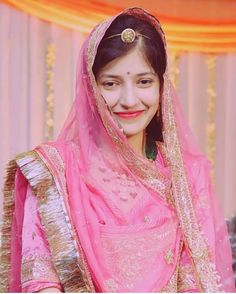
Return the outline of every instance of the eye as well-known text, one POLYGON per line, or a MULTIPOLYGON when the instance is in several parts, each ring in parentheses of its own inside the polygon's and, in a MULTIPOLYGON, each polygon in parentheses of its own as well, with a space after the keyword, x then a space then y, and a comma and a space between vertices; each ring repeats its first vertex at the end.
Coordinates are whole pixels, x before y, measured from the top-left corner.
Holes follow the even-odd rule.
POLYGON ((106 89, 110 90, 115 88, 115 87, 119 85, 119 83, 115 81, 104 81, 106 82, 102 82, 102 86, 106 89))
POLYGON ((149 87, 153 82, 153 80, 151 79, 142 79, 138 81, 138 85, 144 88, 147 87, 149 87))

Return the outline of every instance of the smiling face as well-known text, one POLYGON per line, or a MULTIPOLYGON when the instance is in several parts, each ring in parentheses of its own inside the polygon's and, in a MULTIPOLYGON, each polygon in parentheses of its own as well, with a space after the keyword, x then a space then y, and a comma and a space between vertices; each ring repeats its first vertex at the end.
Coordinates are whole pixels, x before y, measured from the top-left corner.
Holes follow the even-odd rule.
POLYGON ((144 132, 146 128, 156 113, 159 105, 159 80, 157 75, 153 69, 148 63, 137 47, 124 56, 116 59, 104 66, 99 72, 97 76, 97 84, 101 94, 107 103, 114 117, 122 127, 127 138, 144 132))

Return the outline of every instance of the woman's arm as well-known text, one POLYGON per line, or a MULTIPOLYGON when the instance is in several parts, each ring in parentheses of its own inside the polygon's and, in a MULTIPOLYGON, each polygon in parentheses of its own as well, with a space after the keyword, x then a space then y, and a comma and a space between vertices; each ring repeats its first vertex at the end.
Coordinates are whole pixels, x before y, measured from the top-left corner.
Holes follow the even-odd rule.
POLYGON ((26 199, 24 209, 24 215, 22 235, 22 251, 21 272, 21 276, 22 292, 61 292, 63 289, 53 263, 52 260, 48 242, 45 233, 44 229, 41 223, 40 216, 38 211, 37 202, 37 198, 33 194, 30 187, 28 186, 26 199))

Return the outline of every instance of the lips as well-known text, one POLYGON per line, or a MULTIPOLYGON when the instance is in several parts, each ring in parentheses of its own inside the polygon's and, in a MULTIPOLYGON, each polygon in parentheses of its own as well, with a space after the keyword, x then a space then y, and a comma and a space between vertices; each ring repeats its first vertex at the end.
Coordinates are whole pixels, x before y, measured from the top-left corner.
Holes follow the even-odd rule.
POLYGON ((135 118, 141 115, 145 110, 140 110, 140 111, 124 112, 114 112, 117 116, 122 118, 127 119, 135 118))

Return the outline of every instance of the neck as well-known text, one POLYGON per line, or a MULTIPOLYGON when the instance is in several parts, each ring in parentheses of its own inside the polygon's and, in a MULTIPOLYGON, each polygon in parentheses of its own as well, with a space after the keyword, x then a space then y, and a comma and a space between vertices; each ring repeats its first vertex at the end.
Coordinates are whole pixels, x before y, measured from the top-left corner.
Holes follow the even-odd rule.
POLYGON ((141 155, 144 155, 144 142, 145 144, 144 139, 145 139, 144 132, 144 131, 141 132, 132 136, 127 137, 127 139, 129 143, 136 152, 141 155))

